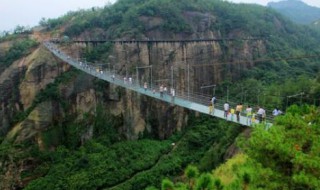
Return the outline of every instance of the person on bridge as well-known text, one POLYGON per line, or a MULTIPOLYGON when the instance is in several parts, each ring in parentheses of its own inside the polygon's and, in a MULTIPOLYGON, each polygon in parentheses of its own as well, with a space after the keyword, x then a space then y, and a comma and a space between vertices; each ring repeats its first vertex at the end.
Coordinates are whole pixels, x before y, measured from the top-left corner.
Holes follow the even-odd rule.
POLYGON ((145 83, 144 81, 144 90, 146 91, 148 87, 146 86, 148 86, 146 81, 145 83))
POLYGON ((256 122, 256 114, 253 112, 252 111, 251 124, 257 123, 256 122))
POLYGON ((278 116, 278 115, 282 114, 282 111, 277 108, 275 108, 272 112, 273 117, 274 116, 278 116))
POLYGON ((227 120, 228 112, 229 114, 229 109, 230 107, 228 102, 225 102, 224 107, 224 116, 227 120))
POLYGON ((249 104, 248 107, 246 109, 247 123, 247 125, 251 126, 249 125, 251 125, 252 117, 252 109, 249 104))
POLYGON ((112 79, 114 82, 115 78, 115 74, 112 74, 112 79))
POLYGON ((211 99, 210 98, 209 105, 209 115, 213 114, 213 104, 211 99))
POLYGON ((171 90, 172 100, 172 104, 174 102, 175 94, 175 89, 173 87, 171 90))
POLYGON ((217 101, 216 97, 214 95, 211 100, 213 109, 213 110, 213 114, 215 110, 214 109, 215 109, 215 105, 217 101))
POLYGON ((163 93, 164 89, 163 85, 161 84, 159 88, 160 95, 161 99, 163 97, 163 93))
POLYGON ((217 100, 215 96, 213 96, 211 100, 212 104, 214 105, 215 104, 217 100))
POLYGON ((168 92, 167 87, 165 85, 163 89, 164 93, 164 97, 168 92))
POLYGON ((230 120, 233 121, 235 113, 235 109, 233 108, 231 108, 230 111, 230 120))
POLYGON ((257 114, 257 115, 259 122, 259 123, 263 123, 262 122, 265 118, 266 117, 266 113, 264 109, 261 107, 259 107, 257 114))
POLYGON ((240 122, 240 113, 241 113, 243 108, 242 103, 240 103, 236 106, 236 110, 237 122, 240 122))

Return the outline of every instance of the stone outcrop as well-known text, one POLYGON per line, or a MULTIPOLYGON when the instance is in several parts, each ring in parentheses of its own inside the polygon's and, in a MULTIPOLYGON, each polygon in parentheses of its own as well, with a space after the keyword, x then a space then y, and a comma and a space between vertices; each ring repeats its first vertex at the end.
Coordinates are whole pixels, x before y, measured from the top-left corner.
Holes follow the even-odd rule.
POLYGON ((32 102, 37 94, 41 89, 45 89, 46 86, 51 83, 54 82, 55 78, 61 74, 69 69, 68 65, 64 64, 59 60, 53 57, 49 52, 42 48, 39 48, 26 58, 25 62, 25 66, 27 67, 24 80, 22 80, 19 87, 20 91, 21 102, 24 106, 24 110, 31 106, 32 102))
POLYGON ((205 84, 218 84, 228 77, 235 79, 241 77, 241 72, 254 66, 253 61, 255 54, 262 54, 266 51, 263 40, 245 40, 238 42, 199 41, 191 42, 147 42, 125 43, 115 43, 114 47, 113 56, 117 58, 114 62, 116 72, 123 75, 127 73, 137 79, 137 73, 140 83, 151 80, 151 69, 148 68, 136 70, 137 67, 143 67, 152 65, 152 80, 158 84, 164 83, 168 86, 173 85, 179 91, 185 92, 189 89, 192 93, 200 93, 200 87, 205 84), (227 51, 225 46, 235 47, 227 51), (227 58, 224 56, 228 54, 227 58))

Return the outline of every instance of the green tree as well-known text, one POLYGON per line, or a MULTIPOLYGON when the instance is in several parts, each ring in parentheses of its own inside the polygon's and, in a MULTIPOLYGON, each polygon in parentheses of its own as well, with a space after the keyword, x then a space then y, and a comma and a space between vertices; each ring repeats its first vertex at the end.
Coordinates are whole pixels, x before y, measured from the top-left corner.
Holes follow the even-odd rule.
POLYGON ((189 182, 189 188, 192 189, 193 189, 194 183, 195 183, 195 179, 198 177, 199 173, 198 168, 194 166, 190 165, 185 169, 185 175, 187 178, 189 182))
MULTIPOLYGON (((249 140, 242 139, 240 144, 249 157, 262 164, 263 168, 272 170, 273 174, 272 175, 277 177, 273 179, 276 183, 274 188, 305 189, 316 189, 320 188, 320 181, 318 180, 320 177, 320 156, 318 152, 320 145, 318 141, 320 135, 319 120, 319 108, 305 106, 301 107, 294 106, 289 109, 286 115, 278 118, 273 126, 269 130, 265 130, 264 126, 259 126, 253 131, 249 140)), ((244 175, 243 178, 244 183, 250 182, 250 178, 244 175)), ((268 181, 265 182, 263 178, 261 180, 268 184, 268 181)))
POLYGON ((214 188, 214 183, 212 175, 208 173, 203 173, 205 174, 201 174, 197 181, 195 190, 210 190, 214 188))
POLYGON ((172 181, 168 179, 163 179, 162 182, 161 186, 161 190, 174 190, 174 185, 172 181))

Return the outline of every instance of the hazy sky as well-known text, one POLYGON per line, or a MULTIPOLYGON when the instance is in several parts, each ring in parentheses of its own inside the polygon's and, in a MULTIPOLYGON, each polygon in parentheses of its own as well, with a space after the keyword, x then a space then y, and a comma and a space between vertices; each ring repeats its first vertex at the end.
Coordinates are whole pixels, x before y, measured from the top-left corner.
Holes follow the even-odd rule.
POLYGON ((0 31, 14 29, 18 25, 27 26, 31 27, 37 25, 42 18, 56 18, 67 13, 68 12, 73 10, 84 9, 94 7, 102 7, 110 1, 108 0, 0 0, 0 31))
MULTIPOLYGON (((240 3, 238 2, 247 3, 255 3, 265 5, 267 5, 268 2, 276 2, 281 0, 226 0, 231 2, 235 2, 240 3)), ((319 7, 320 9, 320 0, 300 0, 302 1, 309 5, 319 7)))
MULTIPOLYGON (((102 7, 110 2, 115 2, 115 0, 0 0, 0 31, 9 30, 14 29, 16 25, 28 26, 32 27, 38 24, 41 18, 56 18, 63 15, 69 11, 81 9, 86 8, 90 8, 94 6, 102 7)), ((279 1, 277 0, 228 0, 226 1, 235 2, 257 3, 265 5, 270 1, 279 1)), ((307 4, 315 6, 320 7, 320 0, 302 0, 307 4)))

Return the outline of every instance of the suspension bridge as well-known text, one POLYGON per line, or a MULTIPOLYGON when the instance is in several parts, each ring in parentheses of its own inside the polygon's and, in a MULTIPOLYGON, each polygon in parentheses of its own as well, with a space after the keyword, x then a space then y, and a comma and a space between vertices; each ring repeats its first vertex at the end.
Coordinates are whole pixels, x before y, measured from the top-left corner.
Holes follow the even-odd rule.
MULTIPOLYGON (((185 93, 180 92, 175 89, 173 93, 167 93, 158 91, 159 87, 155 84, 151 83, 146 89, 144 85, 140 85, 139 82, 133 79, 125 78, 128 76, 123 76, 118 74, 110 69, 102 69, 98 66, 86 62, 82 62, 70 56, 63 51, 58 48, 55 41, 47 41, 43 43, 45 47, 57 57, 76 68, 88 74, 110 83, 136 92, 170 104, 182 107, 205 114, 209 115, 246 126, 252 126, 260 122, 256 119, 251 119, 245 116, 245 113, 240 114, 240 119, 238 122, 236 119, 236 115, 228 114, 226 118, 224 113, 223 106, 224 102, 219 102, 215 104, 213 112, 209 113, 209 99, 203 97, 199 95, 191 94, 185 95, 185 93)), ((266 124, 271 126, 272 117, 268 115, 266 124)))

